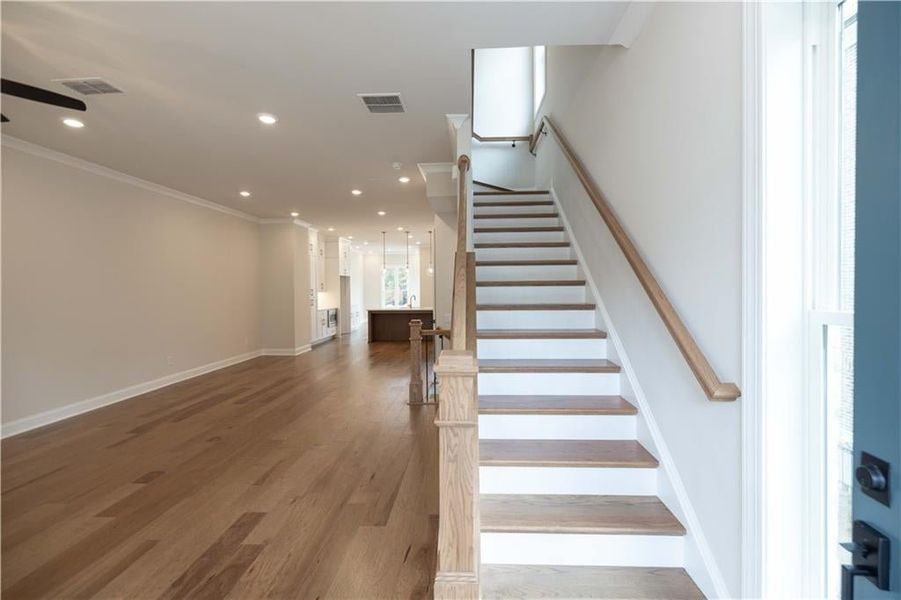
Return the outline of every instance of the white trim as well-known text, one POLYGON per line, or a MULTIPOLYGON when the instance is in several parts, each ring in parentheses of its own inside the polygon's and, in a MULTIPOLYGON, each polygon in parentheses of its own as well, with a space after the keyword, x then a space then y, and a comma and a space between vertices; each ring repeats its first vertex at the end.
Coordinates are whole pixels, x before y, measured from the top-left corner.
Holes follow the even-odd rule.
POLYGON ((258 350, 235 356, 131 386, 16 420, 2 425, 2 439, 62 420, 66 419, 135 397, 148 392, 221 369, 261 356, 262 352, 258 350))
MULTIPOLYGON (((669 481, 685 520, 684 524, 689 534, 685 539, 686 547, 693 545, 705 568, 706 573, 699 573, 686 564, 685 568, 707 598, 725 598, 730 597, 726 584, 719 569, 675 464, 652 413, 648 402, 620 338, 612 322, 590 272, 583 268, 582 272, 590 291, 593 295, 606 330, 608 342, 615 348, 622 371, 632 389, 639 410, 638 415, 645 423, 656 448, 661 469, 669 481)), ((581 265, 587 264, 557 195, 552 183, 549 190, 576 257, 581 265)))
POLYGON ((312 347, 312 343, 294 348, 277 348, 263 349, 259 351, 261 356, 297 356, 305 353, 311 351, 312 347))
POLYGON ((742 267, 742 317, 741 482, 741 596, 745 598, 760 598, 763 590, 763 512, 764 508, 763 453, 764 449, 762 396, 763 366, 761 353, 763 349, 762 255, 764 248, 762 239, 763 207, 763 122, 763 87, 762 70, 764 62, 761 26, 762 10, 760 3, 748 2, 743 5, 743 200, 742 267))
POLYGON ((157 184, 60 152, 4 134, 2 138, 2 146, 7 147, 50 160, 97 175, 105 177, 198 206, 253 222, 258 224, 261 220, 247 213, 157 184))

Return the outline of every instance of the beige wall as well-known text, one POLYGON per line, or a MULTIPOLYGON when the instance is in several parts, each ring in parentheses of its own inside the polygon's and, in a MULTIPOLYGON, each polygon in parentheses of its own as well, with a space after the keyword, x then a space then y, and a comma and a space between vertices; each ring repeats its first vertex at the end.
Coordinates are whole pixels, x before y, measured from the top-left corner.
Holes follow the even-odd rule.
POLYGON ((4 424, 135 385, 259 349, 260 243, 257 223, 202 207, 117 180, 4 146, 2 152, 2 324, 2 419, 4 424))
POLYGON ((262 348, 269 350, 286 350, 295 348, 295 309, 294 302, 295 294, 294 271, 295 241, 295 226, 289 222, 260 225, 260 257, 261 293, 260 312, 260 335, 262 348))
POLYGON ((426 308, 434 308, 434 286, 435 288, 434 274, 428 274, 428 268, 430 264, 431 247, 420 247, 419 252, 420 291, 421 295, 420 306, 426 308))

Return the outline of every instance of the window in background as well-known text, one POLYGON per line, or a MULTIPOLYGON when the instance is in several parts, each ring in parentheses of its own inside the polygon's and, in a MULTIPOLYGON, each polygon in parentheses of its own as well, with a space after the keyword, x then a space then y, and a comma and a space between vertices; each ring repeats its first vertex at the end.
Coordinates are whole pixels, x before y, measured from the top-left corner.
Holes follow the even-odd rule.
POLYGON ((546 46, 534 46, 532 55, 533 71, 533 114, 537 115, 545 95, 546 87, 546 46))
POLYGON ((382 305, 385 307, 403 307, 408 304, 409 292, 409 281, 407 268, 402 266, 387 267, 383 270, 382 279, 382 305))

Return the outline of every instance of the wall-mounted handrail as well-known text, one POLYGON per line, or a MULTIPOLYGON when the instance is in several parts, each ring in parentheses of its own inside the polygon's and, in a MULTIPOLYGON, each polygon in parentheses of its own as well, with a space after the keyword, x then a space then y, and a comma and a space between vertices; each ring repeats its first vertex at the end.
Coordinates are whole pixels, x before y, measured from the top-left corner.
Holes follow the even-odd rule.
POLYGON ((707 359, 664 292, 619 220, 607 199, 600 190, 564 136, 548 116, 544 116, 530 142, 530 151, 534 152, 546 127, 553 135, 566 158, 616 241, 691 369, 709 399, 717 401, 728 401, 737 399, 742 394, 736 384, 721 382, 707 359))

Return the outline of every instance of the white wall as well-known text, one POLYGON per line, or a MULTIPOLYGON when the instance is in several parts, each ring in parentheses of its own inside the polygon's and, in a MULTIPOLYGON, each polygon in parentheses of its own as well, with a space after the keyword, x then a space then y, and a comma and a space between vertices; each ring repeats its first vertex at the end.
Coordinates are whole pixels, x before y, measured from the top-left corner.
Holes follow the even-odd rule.
POLYGON ((426 308, 434 308, 434 271, 430 274, 428 270, 431 260, 431 248, 427 246, 419 246, 419 262, 420 286, 421 299, 420 306, 426 308))
POLYGON ((434 302, 435 318, 439 326, 443 328, 449 328, 451 323, 453 283, 453 272, 454 256, 456 248, 456 213, 436 213, 434 219, 435 293, 434 302))
MULTIPOLYGON (((741 9, 737 3, 661 4, 654 9, 632 47, 557 48, 548 49, 548 89, 543 110, 552 115, 607 197, 684 321, 723 381, 740 382, 740 338, 742 82, 741 9)), ((691 535, 707 539, 713 571, 704 592, 737 595, 740 585, 740 404, 708 401, 596 211, 552 141, 545 138, 538 150, 539 185, 552 184, 585 255, 587 268, 597 285, 671 456, 701 527, 691 535)), ((687 560, 694 576, 702 565, 702 557, 690 551, 687 560)))
POLYGON ((526 135, 531 133, 530 127, 532 120, 532 47, 519 48, 502 48, 480 49, 475 50, 473 109, 473 131, 484 137, 526 135))
POLYGON ((3 191, 2 388, 2 420, 5 425, 49 411, 56 411, 128 387, 254 351, 260 347, 260 243, 257 223, 201 207, 151 190, 3 145, 2 154, 3 191))
POLYGON ((290 223, 264 224, 260 229, 260 311, 259 315, 261 344, 263 348, 285 350, 294 348, 295 324, 295 302, 294 258, 295 246, 294 225, 290 223))

